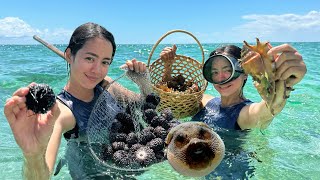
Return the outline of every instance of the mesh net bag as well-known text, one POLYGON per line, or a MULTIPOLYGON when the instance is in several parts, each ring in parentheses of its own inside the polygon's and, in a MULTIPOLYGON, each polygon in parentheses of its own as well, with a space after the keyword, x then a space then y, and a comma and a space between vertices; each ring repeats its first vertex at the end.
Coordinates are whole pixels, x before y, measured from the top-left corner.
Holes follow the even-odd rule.
POLYGON ((160 111, 166 108, 170 108, 176 118, 183 118, 191 116, 198 112, 200 105, 200 103, 207 86, 207 82, 204 78, 202 74, 202 69, 204 62, 204 52, 202 47, 200 43, 194 35, 189 32, 182 30, 173 30, 168 32, 159 39, 153 47, 148 59, 148 66, 149 68, 151 81, 154 91, 158 93, 161 99, 160 103, 158 107, 160 111), (191 82, 198 87, 198 91, 167 91, 159 84, 163 83, 163 77, 168 66, 161 58, 156 59, 151 65, 150 62, 155 49, 164 38, 171 34, 178 32, 184 33, 189 35, 196 41, 200 48, 202 55, 202 63, 190 57, 182 55, 176 55, 174 59, 169 66, 170 76, 173 77, 183 76, 185 78, 185 82, 191 82))
POLYGON ((165 151, 165 139, 170 129, 180 123, 176 118, 175 120, 172 113, 168 108, 158 112, 157 107, 160 101, 160 97, 152 90, 148 73, 146 73, 147 78, 141 78, 141 76, 136 76, 134 72, 127 71, 126 77, 136 83, 135 79, 145 79, 142 83, 149 83, 147 90, 142 88, 140 91, 148 92, 145 97, 137 94, 129 97, 124 95, 124 91, 116 93, 111 90, 105 90, 101 93, 96 102, 90 115, 86 132, 88 138, 89 148, 93 157, 100 165, 106 169, 111 169, 120 172, 138 174, 148 170, 150 166, 166 160, 165 151), (117 97, 116 101, 111 94, 111 93, 117 97))

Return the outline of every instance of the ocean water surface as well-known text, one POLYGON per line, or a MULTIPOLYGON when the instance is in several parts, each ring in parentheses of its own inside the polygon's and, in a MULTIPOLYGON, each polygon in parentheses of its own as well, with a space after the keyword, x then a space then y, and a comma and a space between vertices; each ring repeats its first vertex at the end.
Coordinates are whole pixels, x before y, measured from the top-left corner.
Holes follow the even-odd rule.
MULTIPOLYGON (((277 116, 266 130, 253 130, 245 133, 221 132, 226 145, 230 151, 226 151, 226 157, 208 179, 220 177, 226 179, 319 179, 320 171, 320 100, 319 96, 320 88, 320 68, 319 64, 320 54, 320 42, 305 43, 291 43, 302 55, 308 70, 303 80, 296 85, 283 111, 277 116)), ((15 141, 3 112, 5 102, 19 87, 26 86, 32 82, 49 84, 54 90, 56 94, 64 87, 68 78, 65 61, 42 45, 0 45, 0 161, 0 179, 21 179, 23 156, 15 141)), ((123 74, 118 67, 129 59, 136 58, 147 63, 147 60, 153 45, 149 44, 142 44, 126 45, 119 45, 108 75, 115 78, 123 74)), ((149 171, 136 177, 138 179, 197 179, 182 176, 173 170, 167 161, 151 166, 149 171)), ((201 54, 197 44, 179 44, 177 54, 185 55, 201 61, 201 54)), ((254 101, 262 100, 249 80, 245 87, 244 93, 246 97, 254 101)), ((71 179, 66 166, 52 179, 71 179)), ((223 44, 202 44, 207 58, 210 51, 223 44)), ((119 81, 127 88, 137 92, 137 87, 124 78, 119 81)), ((158 57, 161 49, 167 45, 160 44, 154 53, 151 63, 158 57)), ((59 152, 59 157, 63 157, 66 143, 63 139, 59 152)), ((209 85, 205 93, 218 96, 213 87, 209 85)), ((64 50, 65 45, 56 45, 59 49, 64 50)))

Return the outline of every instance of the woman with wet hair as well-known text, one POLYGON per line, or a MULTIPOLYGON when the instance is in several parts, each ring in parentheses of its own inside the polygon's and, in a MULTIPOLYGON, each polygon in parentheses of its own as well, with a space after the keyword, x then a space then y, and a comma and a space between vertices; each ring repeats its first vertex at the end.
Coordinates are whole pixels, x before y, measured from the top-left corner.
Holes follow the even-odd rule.
MULTIPOLYGON (((302 59, 302 56, 291 46, 287 44, 284 44, 279 46, 273 47, 268 51, 268 55, 274 57, 276 68, 276 79, 275 86, 277 90, 271 107, 267 107, 265 100, 255 103, 244 97, 243 88, 247 80, 248 75, 245 74, 238 61, 241 57, 241 48, 234 45, 229 45, 218 48, 210 53, 210 56, 203 66, 203 75, 208 82, 212 83, 214 87, 219 93, 221 97, 213 97, 205 94, 202 100, 203 108, 191 119, 194 121, 202 121, 213 127, 240 130, 255 128, 266 128, 275 116, 282 111, 286 103, 286 98, 284 98, 284 93, 288 97, 294 85, 301 81, 306 72, 306 66, 302 59), (285 81, 286 87, 283 86, 285 81)), ((168 47, 164 48, 160 55, 163 60, 170 60, 175 56, 176 46, 168 47)))
MULTIPOLYGON (((229 45, 218 48, 211 52, 209 58, 205 63, 203 69, 203 75, 206 80, 213 85, 220 95, 220 97, 213 97, 205 93, 201 102, 203 107, 191 120, 204 122, 213 128, 217 132, 224 142, 225 148, 225 155, 222 161, 217 168, 205 177, 205 179, 215 179, 219 178, 226 179, 247 179, 254 176, 255 168, 248 162, 255 161, 262 162, 255 156, 255 152, 248 152, 242 148, 246 140, 247 129, 258 128, 262 129, 267 127, 275 116, 284 108, 286 101, 284 94, 288 97, 293 86, 303 78, 306 72, 306 67, 301 56, 294 48, 287 44, 283 44, 272 48, 268 51, 268 55, 275 57, 276 69, 276 87, 277 91, 272 106, 267 108, 265 100, 255 103, 245 97, 243 89, 249 75, 245 74, 238 61, 241 57, 241 48, 234 45, 229 45), (283 85, 283 82, 286 82, 286 89, 283 85), (273 112, 269 111, 272 107, 273 112)), ((175 58, 176 46, 171 47, 166 47, 160 54, 162 60, 169 60, 175 58)))
MULTIPOLYGON (((101 169, 94 162, 88 149, 88 144, 86 141, 86 131, 89 117, 96 101, 100 95, 104 90, 101 85, 107 85, 113 80, 107 74, 111 64, 112 64, 116 50, 116 44, 113 35, 103 27, 97 24, 89 22, 79 26, 73 33, 64 54, 69 68, 69 78, 67 83, 63 89, 58 95, 55 105, 46 114, 37 114, 27 109, 26 102, 26 97, 30 88, 34 83, 30 84, 29 87, 23 87, 17 90, 6 102, 4 110, 5 115, 9 123, 16 141, 20 147, 24 155, 23 176, 26 179, 49 179, 53 171, 62 137, 63 135, 67 141, 67 157, 69 170, 73 179, 78 179, 95 178, 101 169)), ((113 82, 105 93, 109 100, 108 104, 116 110, 118 109, 117 101, 118 95, 130 97, 137 97, 134 93, 113 82)), ((146 71, 146 65, 134 59, 126 62, 123 66, 137 76, 137 83, 140 87, 145 85, 139 81, 144 79, 143 73, 146 71)), ((111 178, 112 176, 103 175, 104 178, 111 178)), ((147 89, 146 86, 140 89, 147 89)))

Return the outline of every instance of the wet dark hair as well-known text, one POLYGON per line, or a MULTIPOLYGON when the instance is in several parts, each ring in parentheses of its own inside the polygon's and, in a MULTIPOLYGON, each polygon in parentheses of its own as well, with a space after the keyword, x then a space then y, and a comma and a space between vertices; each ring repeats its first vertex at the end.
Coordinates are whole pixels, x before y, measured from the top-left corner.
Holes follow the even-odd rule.
MULTIPOLYGON (((211 56, 219 54, 223 54, 227 55, 232 56, 237 59, 241 59, 241 48, 237 46, 233 45, 225 45, 227 46, 223 46, 216 49, 211 52, 210 55, 211 56)), ((245 79, 243 84, 242 86, 241 95, 239 95, 243 97, 243 87, 245 86, 247 79, 245 79)))
POLYGON ((237 46, 233 45, 228 45, 226 46, 220 47, 214 50, 210 53, 210 56, 220 54, 225 54, 231 56, 232 56, 237 59, 240 59, 241 57, 241 48, 237 46))
POLYGON ((83 24, 76 28, 71 37, 68 45, 65 51, 69 48, 70 48, 72 56, 73 55, 75 55, 83 46, 88 40, 94 38, 98 37, 103 38, 111 42, 113 49, 112 57, 111 61, 112 60, 115 54, 116 50, 116 46, 114 37, 111 32, 110 32, 103 27, 98 24, 90 22, 83 24))

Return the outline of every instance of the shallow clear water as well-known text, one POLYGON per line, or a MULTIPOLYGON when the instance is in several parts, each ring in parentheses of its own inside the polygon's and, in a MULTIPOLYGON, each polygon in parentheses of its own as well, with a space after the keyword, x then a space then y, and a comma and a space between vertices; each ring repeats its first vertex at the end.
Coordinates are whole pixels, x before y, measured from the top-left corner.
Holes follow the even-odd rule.
MULTIPOLYGON (((228 152, 224 161, 217 169, 224 179, 236 178, 261 179, 318 179, 320 172, 320 108, 319 104, 320 80, 320 68, 318 63, 320 58, 320 43, 291 43, 302 55, 307 65, 308 71, 302 82, 296 85, 282 113, 275 117, 271 125, 265 131, 254 130, 245 134, 226 133, 223 138, 232 151, 228 152), (240 176, 241 172, 247 172, 247 177, 240 176)), ((66 83, 67 79, 66 62, 42 45, 1 45, 0 50, 0 129, 0 179, 21 179, 22 161, 22 154, 16 143, 3 113, 3 107, 6 100, 19 87, 28 85, 30 82, 47 83, 58 93, 66 83)), ((153 45, 118 45, 116 56, 109 72, 110 77, 117 78, 122 72, 118 68, 125 60, 133 58, 146 62, 153 45)), ((153 166, 147 173, 137 176, 137 179, 195 179, 181 176, 171 168, 166 161, 153 166)), ((197 44, 178 45, 178 54, 186 55, 201 60, 201 55, 197 44)), ((251 81, 248 81, 245 87, 245 96, 254 101, 260 101, 260 97, 252 85, 251 81)), ((71 179, 65 166, 54 179, 71 179)), ((222 44, 202 44, 207 58, 210 51, 222 44)), ((130 89, 135 91, 139 90, 124 78, 119 81, 130 89)), ((210 84, 205 92, 217 97, 217 93, 210 84)), ((63 156, 66 144, 63 139, 59 153, 59 157, 63 156)), ((160 45, 154 54, 153 62, 165 45, 160 45)), ((60 49, 64 51, 65 45, 57 45, 60 49)))

